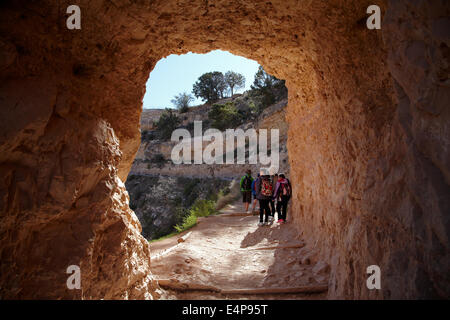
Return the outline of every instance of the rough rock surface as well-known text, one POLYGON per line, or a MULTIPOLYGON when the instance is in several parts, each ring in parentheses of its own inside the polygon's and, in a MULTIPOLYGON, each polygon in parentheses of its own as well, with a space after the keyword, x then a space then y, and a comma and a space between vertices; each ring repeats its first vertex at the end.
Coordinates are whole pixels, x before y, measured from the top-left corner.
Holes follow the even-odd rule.
POLYGON ((126 184, 126 188, 130 196, 130 206, 134 211, 142 227, 142 235, 147 239, 155 239, 171 233, 175 231, 174 226, 182 221, 182 219, 187 213, 186 211, 194 204, 197 199, 208 199, 217 194, 223 189, 227 188, 230 184, 229 180, 209 178, 201 178, 203 179, 182 177, 134 175, 128 177, 126 184))
POLYGON ((381 30, 369 30, 365 27, 366 9, 374 1, 309 1, 279 0, 265 1, 219 0, 91 1, 82 3, 82 30, 66 29, 66 9, 72 1, 2 1, 0 13, 0 100, 0 172, 1 243, 0 298, 155 298, 159 296, 150 274, 148 244, 139 233, 139 223, 127 204, 128 198, 123 184, 139 146, 139 120, 146 79, 158 60, 172 53, 204 52, 221 49, 256 60, 270 73, 286 81, 289 92, 288 121, 290 126, 288 147, 294 191, 293 220, 305 233, 301 236, 321 248, 321 257, 330 264, 329 297, 350 298, 411 298, 450 297, 449 262, 450 143, 448 1, 379 1, 384 19, 381 30), (365 286, 366 266, 377 263, 382 269, 382 290, 369 291, 365 286), (72 264, 80 264, 82 274, 82 290, 67 290, 65 269, 72 264))

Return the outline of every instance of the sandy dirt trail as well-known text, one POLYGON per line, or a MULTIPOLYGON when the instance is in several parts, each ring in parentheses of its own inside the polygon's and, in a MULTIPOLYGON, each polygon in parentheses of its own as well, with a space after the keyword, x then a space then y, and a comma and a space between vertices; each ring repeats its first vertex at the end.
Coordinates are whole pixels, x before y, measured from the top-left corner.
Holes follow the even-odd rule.
POLYGON ((243 215, 241 203, 236 203, 221 210, 221 214, 199 219, 199 223, 193 228, 175 237, 151 243, 152 261, 152 272, 160 282, 160 286, 167 291, 167 299, 324 299, 326 296, 328 277, 326 265, 311 265, 309 259, 305 259, 309 252, 302 239, 298 238, 298 233, 289 222, 281 225, 275 222, 269 226, 258 227, 259 216, 243 215))

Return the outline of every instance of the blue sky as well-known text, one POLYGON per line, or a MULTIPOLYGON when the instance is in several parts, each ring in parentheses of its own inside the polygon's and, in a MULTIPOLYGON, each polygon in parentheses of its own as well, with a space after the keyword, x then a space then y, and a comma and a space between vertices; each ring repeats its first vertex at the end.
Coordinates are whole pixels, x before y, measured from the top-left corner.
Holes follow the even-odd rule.
MULTIPOLYGON (((146 85, 146 92, 143 101, 143 108, 157 108, 174 107, 170 101, 176 95, 183 92, 191 94, 193 85, 201 75, 208 72, 217 71, 224 73, 230 70, 243 74, 246 79, 245 89, 241 89, 236 93, 241 93, 250 88, 259 65, 256 61, 237 56, 225 51, 216 50, 205 54, 196 54, 190 53, 183 55, 171 55, 159 61, 151 73, 146 85)), ((200 99, 196 99, 191 105, 198 105, 203 103, 200 99)))

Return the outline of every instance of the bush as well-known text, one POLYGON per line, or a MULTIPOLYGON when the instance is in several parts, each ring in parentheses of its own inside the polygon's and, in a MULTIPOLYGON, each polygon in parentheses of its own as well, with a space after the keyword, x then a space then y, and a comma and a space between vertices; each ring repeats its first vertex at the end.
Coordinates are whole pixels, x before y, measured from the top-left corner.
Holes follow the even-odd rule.
POLYGON ((194 213, 190 213, 188 216, 184 217, 183 221, 181 225, 179 224, 175 225, 175 227, 174 228, 178 231, 176 232, 180 233, 191 228, 196 225, 197 221, 197 218, 195 214, 194 213))
POLYGON ((155 133, 154 131, 145 130, 141 132, 141 142, 145 142, 153 140, 156 138, 155 133))
POLYGON ((217 212, 215 208, 215 202, 211 200, 207 200, 199 199, 194 204, 189 211, 191 214, 195 214, 196 217, 205 217, 216 213, 217 212))
POLYGON ((242 115, 238 111, 234 103, 232 102, 228 102, 224 105, 218 104, 214 104, 208 114, 208 116, 211 121, 211 125, 212 127, 220 130, 224 130, 228 128, 234 128, 238 126, 242 123, 242 115))
POLYGON ((194 204, 189 210, 189 214, 183 218, 182 224, 178 224, 174 227, 179 233, 189 229, 196 225, 198 217, 205 217, 217 213, 215 206, 215 202, 210 200, 198 199, 194 204))
POLYGON ((179 126, 181 121, 173 111, 174 110, 170 109, 166 108, 166 109, 161 116, 157 122, 155 122, 156 130, 157 133, 159 137, 163 140, 169 140, 171 137, 173 131, 179 126))

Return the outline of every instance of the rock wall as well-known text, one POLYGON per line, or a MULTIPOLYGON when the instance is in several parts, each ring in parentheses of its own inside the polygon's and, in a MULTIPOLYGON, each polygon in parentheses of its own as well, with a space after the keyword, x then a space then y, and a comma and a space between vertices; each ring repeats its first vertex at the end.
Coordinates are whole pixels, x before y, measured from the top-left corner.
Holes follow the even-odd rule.
POLYGON ((314 32, 318 39, 328 39, 317 44, 320 55, 314 65, 318 90, 290 94, 289 123, 291 129, 288 146, 296 197, 292 207, 298 226, 321 252, 321 258, 330 261, 332 269, 330 283, 329 298, 374 298, 389 299, 450 297, 449 221, 450 203, 449 174, 449 92, 448 18, 449 4, 439 1, 424 2, 391 1, 385 11, 381 35, 356 26, 351 31, 344 28, 340 31, 317 28, 314 32), (382 274, 382 290, 366 290, 366 267, 374 264, 380 266, 382 274), (349 70, 350 77, 346 77, 344 70, 349 70), (340 48, 333 52, 331 48, 340 48))
POLYGON ((139 146, 139 120, 146 79, 158 60, 168 55, 221 49, 256 60, 270 73, 286 81, 289 91, 288 121, 290 126, 288 146, 294 192, 293 220, 331 264, 330 298, 416 298, 449 297, 449 190, 448 27, 449 5, 447 1, 378 1, 384 18, 382 30, 369 30, 365 27, 366 9, 374 1, 309 1, 279 0, 266 1, 218 0, 93 1, 81 2, 82 30, 66 29, 66 9, 73 1, 2 1, 0 13, 0 100, 0 169, 4 178, 0 182, 1 232, 0 298, 159 298, 158 290, 151 281, 148 244, 140 234, 140 227, 135 215, 128 207, 128 197, 123 185, 139 146), (365 286, 366 266, 377 263, 382 269, 382 290, 368 291, 365 286), (81 266, 82 290, 67 290, 65 269, 73 263, 81 266))
POLYGON ((188 214, 188 210, 194 204, 197 199, 215 200, 221 190, 223 190, 230 186, 231 181, 227 180, 210 178, 200 178, 177 177, 159 175, 153 176, 132 174, 128 178, 126 184, 126 188, 130 196, 130 207, 135 213, 142 227, 142 235, 149 240, 156 239, 174 232, 175 230, 174 226, 182 223, 182 218, 188 214))

